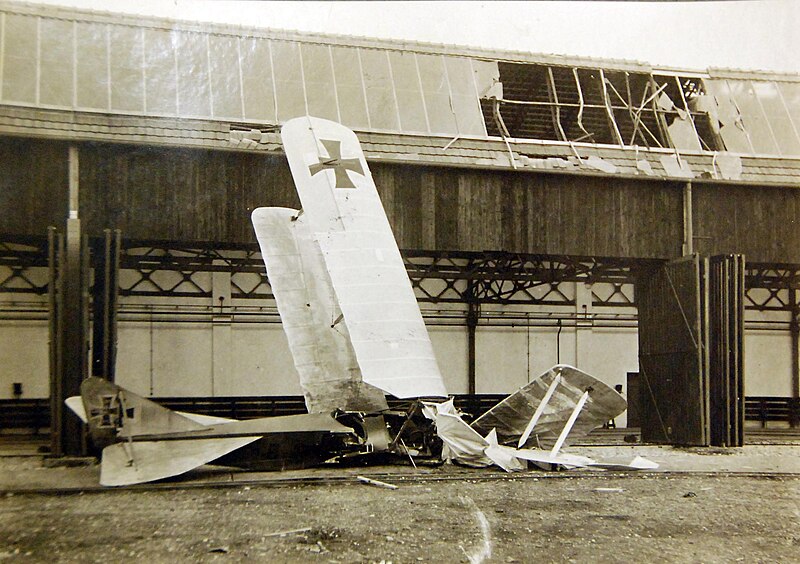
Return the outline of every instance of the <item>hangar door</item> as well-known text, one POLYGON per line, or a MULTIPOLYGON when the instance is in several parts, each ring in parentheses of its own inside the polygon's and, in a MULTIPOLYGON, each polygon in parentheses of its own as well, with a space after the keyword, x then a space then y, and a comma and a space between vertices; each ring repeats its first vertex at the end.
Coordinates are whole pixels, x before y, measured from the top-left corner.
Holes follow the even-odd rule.
POLYGON ((710 445, 741 446, 743 442, 743 333, 744 259, 740 255, 716 257, 705 259, 693 255, 663 265, 637 278, 636 297, 639 310, 640 414, 643 442, 682 445, 710 445))

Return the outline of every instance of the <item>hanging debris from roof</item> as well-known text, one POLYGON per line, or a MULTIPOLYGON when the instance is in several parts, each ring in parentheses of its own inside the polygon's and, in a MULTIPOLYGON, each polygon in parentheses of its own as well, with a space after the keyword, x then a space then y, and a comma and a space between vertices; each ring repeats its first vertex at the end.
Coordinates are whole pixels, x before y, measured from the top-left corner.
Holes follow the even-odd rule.
POLYGON ((649 176, 654 176, 655 174, 649 161, 642 159, 637 159, 637 163, 636 165, 638 170, 649 176))
POLYGON ((718 168, 720 177, 729 180, 740 180, 743 171, 741 158, 737 155, 722 153, 715 156, 715 163, 718 168))
POLYGON ((608 173, 616 173, 618 169, 616 165, 610 162, 604 160, 598 156, 593 155, 582 161, 586 165, 597 170, 608 173))
POLYGON ((663 155, 659 159, 667 175, 671 177, 684 178, 690 179, 695 177, 695 175, 688 163, 677 155, 663 155))
POLYGON ((732 152, 743 153, 752 153, 752 149, 748 134, 744 126, 740 112, 733 99, 728 96, 718 95, 715 98, 718 111, 718 118, 721 125, 719 133, 727 150, 732 152))
POLYGON ((719 134, 720 128, 719 112, 715 98, 711 95, 703 94, 694 97, 689 100, 689 104, 691 111, 699 113, 704 113, 708 115, 709 119, 709 125, 714 133, 719 134))

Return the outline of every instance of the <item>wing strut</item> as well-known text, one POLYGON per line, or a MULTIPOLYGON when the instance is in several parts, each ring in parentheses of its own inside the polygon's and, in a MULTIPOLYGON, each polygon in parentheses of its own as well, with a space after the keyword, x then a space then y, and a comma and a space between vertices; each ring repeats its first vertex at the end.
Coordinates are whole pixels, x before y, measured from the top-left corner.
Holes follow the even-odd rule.
POLYGON ((537 407, 526 428, 519 440, 518 444, 518 448, 521 448, 527 441, 534 428, 545 409, 554 392, 562 378, 560 372, 552 381, 542 400, 537 407))
POLYGON ((583 394, 577 403, 551 451, 551 455, 555 456, 563 445, 572 428, 589 396, 589 390, 587 389, 583 394))

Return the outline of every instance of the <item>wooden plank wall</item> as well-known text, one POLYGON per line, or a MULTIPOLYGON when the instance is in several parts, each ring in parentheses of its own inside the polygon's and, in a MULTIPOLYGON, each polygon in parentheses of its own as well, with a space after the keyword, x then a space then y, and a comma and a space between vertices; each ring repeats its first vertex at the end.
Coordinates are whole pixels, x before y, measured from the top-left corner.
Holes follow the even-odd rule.
POLYGON ((693 201, 695 249, 705 255, 744 253, 746 261, 800 263, 800 189, 794 188, 706 185, 693 184, 693 201))
MULTIPOLYGON (((502 250, 510 252, 658 258, 678 257, 682 240, 682 183, 519 172, 371 163, 372 172, 401 248, 432 250, 502 250)), ((125 238, 189 241, 255 242, 248 214, 260 205, 296 207, 300 206, 286 161, 281 155, 81 143, 81 217, 85 231, 96 236, 106 227, 122 229, 125 238)), ((751 262, 800 262, 800 229, 796 228, 800 209, 800 189, 697 185, 694 192, 696 248, 706 254, 743 252, 751 262)), ((43 235, 48 225, 63 225, 67 203, 67 143, 44 140, 1 138, 0 143, 0 232, 43 235)))
POLYGON ((44 236, 49 225, 65 226, 68 207, 68 188, 67 145, 56 142, 35 142, 22 139, 0 138, 0 233, 5 233, 44 236))
POLYGON ((81 216, 89 233, 98 233, 107 226, 121 228, 125 238, 236 242, 255 242, 249 218, 253 208, 267 204, 297 208, 299 203, 285 159, 266 155, 237 154, 203 150, 138 148, 126 149, 105 145, 81 151, 81 216))
POLYGON ((682 238, 682 188, 679 184, 547 174, 481 171, 465 169, 372 165, 373 175, 401 247, 422 249, 502 250, 515 252, 630 257, 674 257, 679 255, 682 238))

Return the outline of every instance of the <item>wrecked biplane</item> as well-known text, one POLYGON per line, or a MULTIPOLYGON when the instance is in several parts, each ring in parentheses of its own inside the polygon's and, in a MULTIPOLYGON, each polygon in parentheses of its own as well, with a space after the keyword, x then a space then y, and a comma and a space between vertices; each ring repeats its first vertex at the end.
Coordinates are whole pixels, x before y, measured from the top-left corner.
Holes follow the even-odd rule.
POLYGON ((252 213, 252 220, 309 413, 240 421, 172 411, 100 378, 88 378, 81 387, 81 395, 66 402, 88 425, 93 444, 102 449, 101 484, 110 486, 134 484, 175 476, 209 463, 259 470, 281 470, 378 455, 453 462, 474 466, 496 465, 508 471, 526 469, 530 463, 545 469, 560 467, 651 469, 654 463, 638 458, 629 464, 604 465, 585 457, 560 452, 571 432, 587 432, 622 413, 627 402, 610 387, 573 367, 558 365, 496 405, 470 424, 458 413, 448 396, 406 269, 356 135, 340 124, 308 116, 287 121, 280 133, 303 209, 259 208, 252 213), (410 401, 407 411, 389 410, 386 394, 410 401))

